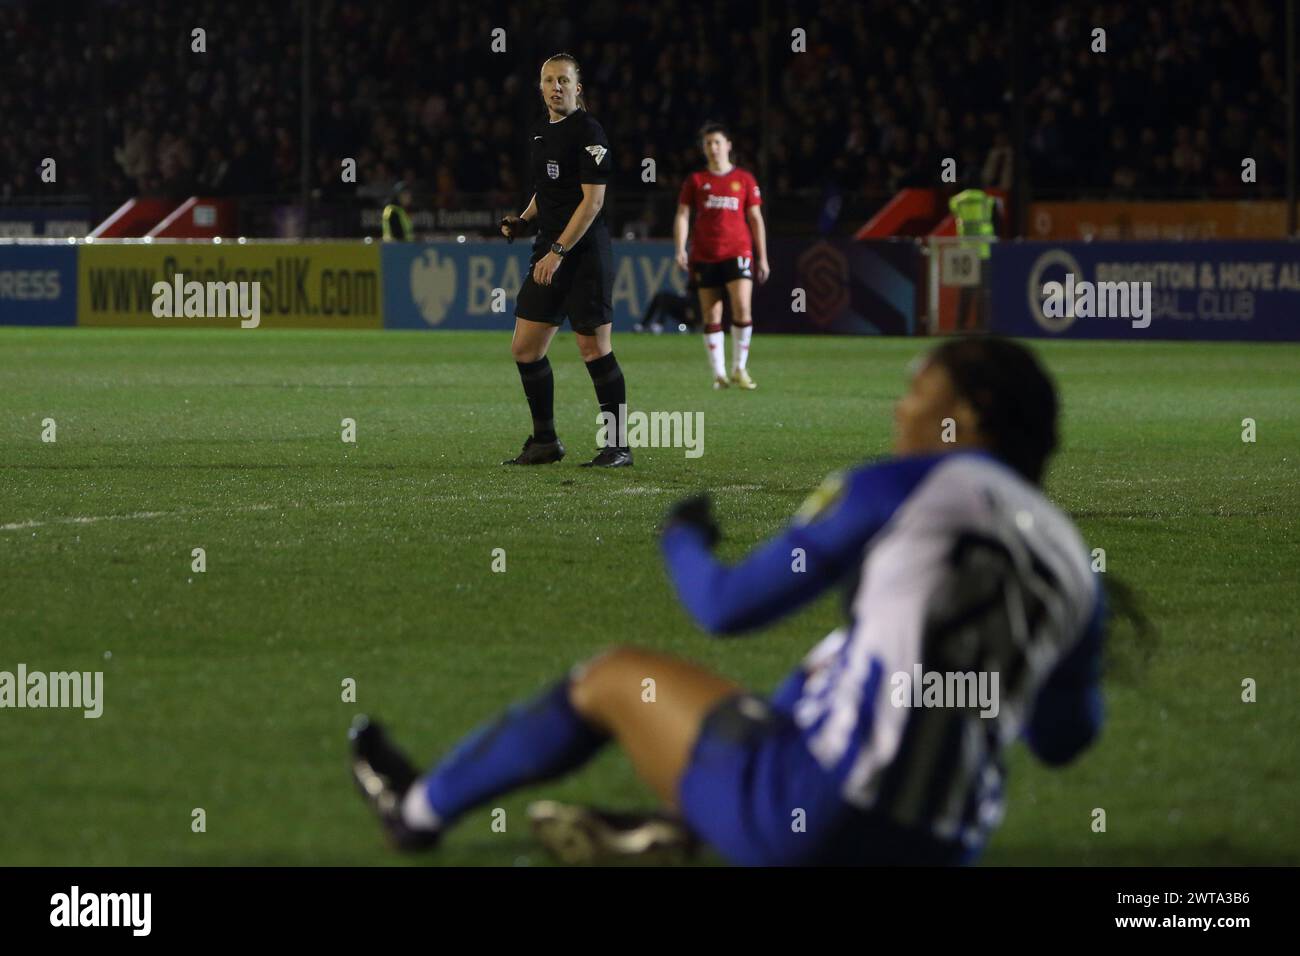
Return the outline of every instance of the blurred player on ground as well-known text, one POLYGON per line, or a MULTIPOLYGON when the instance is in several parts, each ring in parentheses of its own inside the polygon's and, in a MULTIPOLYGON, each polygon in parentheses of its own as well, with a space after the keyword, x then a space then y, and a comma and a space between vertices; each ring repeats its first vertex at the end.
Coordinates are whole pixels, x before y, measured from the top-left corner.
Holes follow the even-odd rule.
POLYGON ((770 698, 756 695, 698 665, 651 651, 622 646, 576 668, 553 687, 472 733, 423 778, 377 726, 362 718, 352 729, 353 777, 399 849, 431 848, 452 822, 503 793, 568 774, 616 740, 666 810, 640 817, 543 802, 529 811, 539 838, 569 859, 635 856, 706 842, 731 862, 744 864, 961 863, 974 860, 1003 816, 1004 750, 1018 738, 1050 766, 1069 763, 1100 733, 1104 597, 1088 551, 1069 518, 1043 496, 1040 483, 1057 442, 1057 396, 1052 382, 1028 350, 1005 339, 952 340, 934 349, 914 372, 907 392, 895 406, 895 458, 833 477, 797 512, 787 529, 730 567, 711 554, 719 535, 706 498, 687 499, 671 510, 661 546, 680 600, 706 632, 730 634, 762 628, 838 585, 845 585, 845 622, 815 647, 770 698), (899 692, 898 676, 996 674, 992 708, 968 698, 922 702, 899 692), (647 677, 655 682, 654 702, 645 699, 647 677))
POLYGON ((761 284, 770 276, 759 186, 751 173, 730 163, 732 144, 725 128, 713 122, 701 128, 700 139, 708 169, 690 174, 682 186, 673 230, 677 265, 688 272, 690 288, 698 295, 705 342, 716 389, 729 386, 725 360, 725 342, 722 323, 724 290, 731 307, 733 354, 730 381, 745 390, 757 387, 746 369, 752 334, 751 299, 754 273, 761 284), (688 256, 687 241, 692 209, 696 218, 688 256))

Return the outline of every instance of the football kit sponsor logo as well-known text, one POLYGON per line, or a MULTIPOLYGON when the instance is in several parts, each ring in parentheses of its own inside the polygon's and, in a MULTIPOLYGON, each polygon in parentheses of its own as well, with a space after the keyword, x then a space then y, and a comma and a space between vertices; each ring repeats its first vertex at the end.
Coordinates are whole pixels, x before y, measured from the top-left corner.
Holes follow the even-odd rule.
POLYGON ((738 197, 730 196, 726 196, 710 195, 706 200, 704 208, 709 209, 717 208, 737 211, 740 207, 740 202, 738 197))
POLYGON ((605 147, 598 145, 591 145, 586 147, 586 151, 592 156, 595 163, 599 166, 607 152, 605 147))

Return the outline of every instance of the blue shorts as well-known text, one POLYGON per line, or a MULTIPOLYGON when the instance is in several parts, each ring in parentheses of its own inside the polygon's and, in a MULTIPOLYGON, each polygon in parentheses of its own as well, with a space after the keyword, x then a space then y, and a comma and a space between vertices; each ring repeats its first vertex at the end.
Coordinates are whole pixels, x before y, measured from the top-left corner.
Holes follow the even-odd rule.
MULTIPOLYGON (((767 866, 814 865, 953 865, 964 861, 960 845, 937 841, 925 833, 906 830, 872 813, 860 810, 841 800, 839 783, 810 754, 789 710, 761 697, 745 693, 722 701, 705 720, 678 790, 681 813, 691 830, 733 864, 767 866)), ((776 703, 788 695, 778 691, 776 703)))

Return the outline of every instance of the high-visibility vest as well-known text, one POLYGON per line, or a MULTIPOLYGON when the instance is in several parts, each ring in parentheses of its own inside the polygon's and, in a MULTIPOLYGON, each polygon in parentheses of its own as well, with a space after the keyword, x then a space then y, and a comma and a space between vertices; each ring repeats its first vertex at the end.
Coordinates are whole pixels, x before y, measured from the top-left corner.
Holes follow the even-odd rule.
POLYGON ((394 203, 386 206, 383 211, 382 218, 382 232, 384 241, 401 240, 410 240, 414 236, 411 218, 402 206, 394 203), (391 220, 395 217, 397 221, 397 226, 395 230, 391 220))
MULTIPOLYGON (((953 196, 950 200, 950 210, 956 219, 958 235, 964 237, 983 237, 994 236, 993 215, 996 199, 983 191, 978 189, 967 189, 953 196)), ((989 242, 964 243, 964 245, 977 245, 981 259, 990 258, 991 248, 989 242)))

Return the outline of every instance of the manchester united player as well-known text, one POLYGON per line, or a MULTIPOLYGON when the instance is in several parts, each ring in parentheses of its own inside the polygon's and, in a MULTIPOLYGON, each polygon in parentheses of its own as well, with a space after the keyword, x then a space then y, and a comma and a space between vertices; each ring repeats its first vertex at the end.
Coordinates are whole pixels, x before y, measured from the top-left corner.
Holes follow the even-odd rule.
POLYGON ((677 265, 690 274, 690 287, 697 291, 706 344, 717 389, 728 387, 722 326, 724 288, 731 307, 733 352, 730 381, 745 390, 756 387, 746 368, 752 333, 751 303, 755 256, 758 282, 764 283, 770 275, 759 187, 752 173, 731 164, 732 143, 724 126, 712 122, 701 129, 700 139, 708 170, 691 173, 681 189, 674 227, 677 265), (688 258, 687 239, 691 210, 695 211, 695 230, 688 258))

